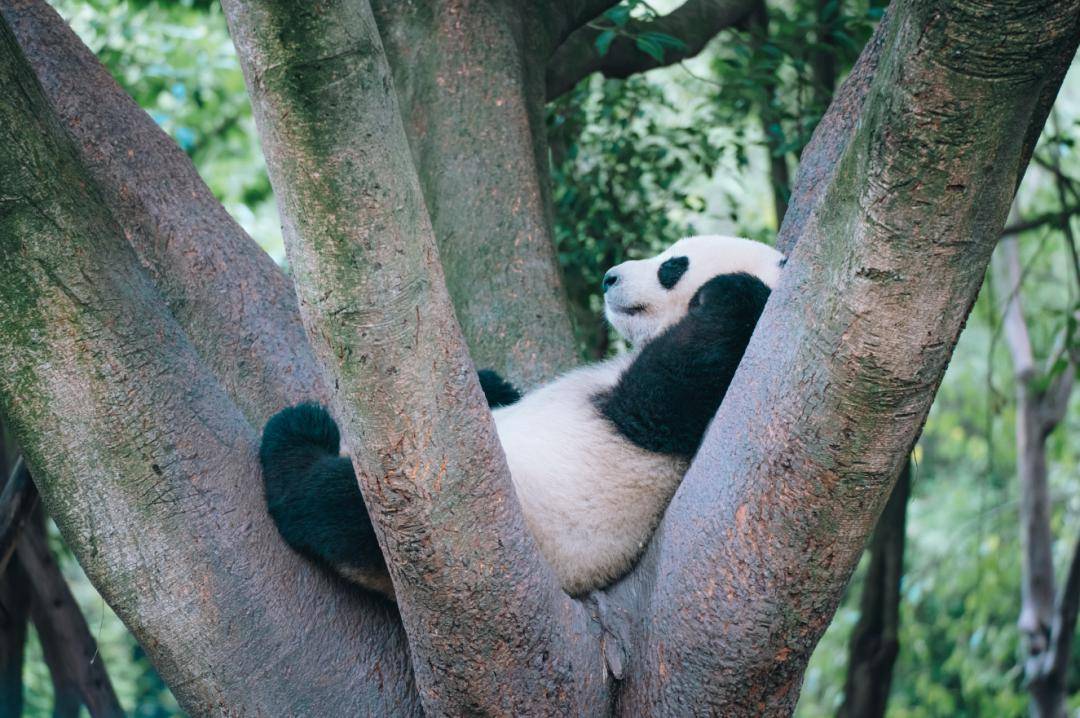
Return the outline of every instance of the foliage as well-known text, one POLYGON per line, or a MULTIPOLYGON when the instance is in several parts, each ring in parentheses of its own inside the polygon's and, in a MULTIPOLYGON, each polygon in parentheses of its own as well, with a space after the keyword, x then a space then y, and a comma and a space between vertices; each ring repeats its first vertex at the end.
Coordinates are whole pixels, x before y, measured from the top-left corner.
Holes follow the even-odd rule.
POLYGON ((693 230, 674 213, 677 208, 700 213, 706 202, 689 187, 694 178, 709 177, 719 158, 720 147, 710 141, 710 133, 701 125, 672 122, 674 106, 660 87, 639 76, 624 82, 596 78, 581 84, 549 107, 548 126, 551 146, 556 239, 564 278, 575 312, 576 330, 586 356, 603 357, 609 346, 609 331, 601 318, 603 300, 597 291, 605 270, 624 260, 648 256, 693 230))

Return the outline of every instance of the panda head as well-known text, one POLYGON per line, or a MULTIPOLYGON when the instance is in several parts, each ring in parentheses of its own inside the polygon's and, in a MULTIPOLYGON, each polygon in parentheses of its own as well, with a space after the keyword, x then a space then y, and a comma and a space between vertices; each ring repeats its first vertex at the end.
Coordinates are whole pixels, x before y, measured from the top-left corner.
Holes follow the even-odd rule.
POLYGON ((770 289, 774 288, 785 259, 779 251, 760 242, 746 239, 714 235, 689 237, 678 241, 663 253, 648 259, 623 262, 607 272, 603 281, 606 318, 619 334, 635 345, 645 344, 686 315, 695 292, 712 278, 726 274, 745 273, 758 278, 770 289))

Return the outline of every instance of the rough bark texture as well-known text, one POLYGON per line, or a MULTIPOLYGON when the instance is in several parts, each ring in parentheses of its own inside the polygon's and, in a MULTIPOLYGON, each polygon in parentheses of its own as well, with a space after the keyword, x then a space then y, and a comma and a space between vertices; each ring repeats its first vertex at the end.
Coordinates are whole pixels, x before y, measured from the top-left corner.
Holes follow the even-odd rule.
POLYGON ((700 53, 712 38, 722 30, 741 22, 759 4, 759 0, 687 0, 684 4, 668 14, 653 21, 631 20, 623 30, 627 33, 618 36, 602 56, 597 49, 595 43, 602 30, 591 26, 582 27, 569 37, 557 50, 547 65, 546 96, 551 101, 567 92, 583 79, 596 72, 601 72, 605 77, 622 79, 638 73, 683 61, 700 53), (662 33, 683 41, 685 48, 668 48, 660 61, 636 47, 635 37, 646 32, 662 33))
POLYGON ((247 82, 282 217, 287 248, 309 338, 334 390, 334 406, 389 567, 409 640, 421 699, 429 714, 581 712, 597 704, 606 689, 603 672, 581 671, 583 665, 602 665, 597 647, 587 636, 585 610, 562 593, 525 528, 493 426, 447 295, 435 242, 399 112, 393 81, 370 6, 361 0, 333 0, 315 5, 292 0, 241 3, 234 0, 223 3, 247 82))
POLYGON ((414 2, 379 0, 372 3, 393 74, 401 110, 458 320, 477 366, 495 368, 524 387, 547 379, 576 363, 572 331, 554 247, 544 109, 543 68, 559 29, 544 21, 551 8, 493 0, 414 2))
POLYGON ((0 275, 0 336, 0 412, 9 420, 49 510, 96 587, 143 644, 187 711, 198 716, 228 710, 239 714, 411 712, 417 709, 401 633, 384 607, 331 588, 330 582, 283 548, 265 512, 254 452, 256 435, 173 319, 76 159, 6 24, 0 33, 0 159, 0 275))
POLYGON ((906 516, 911 480, 911 466, 910 461, 901 473, 878 522, 870 543, 870 562, 863 583, 860 604, 860 617, 851 635, 843 704, 838 712, 839 718, 882 718, 885 714, 895 663, 899 650, 900 591, 903 574, 906 516))
POLYGON ((86 706, 91 718, 124 718, 124 713, 114 692, 103 662, 98 655, 96 643, 76 602, 47 545, 43 514, 38 513, 31 526, 24 532, 17 549, 19 564, 30 587, 30 611, 53 682, 54 692, 54 717, 69 715, 76 718, 82 705, 86 706))
POLYGON ((651 547, 648 564, 660 567, 643 609, 651 618, 640 639, 645 649, 626 680, 634 701, 655 714, 707 709, 725 715, 786 715, 795 703, 806 660, 824 630, 928 410, 1002 227, 1024 158, 1021 139, 1038 116, 1050 69, 1076 48, 1078 5, 1074 2, 996 4, 992 15, 976 2, 902 2, 894 6, 876 74, 866 94, 861 115, 763 317, 728 394, 651 547))
POLYGON ((1003 324, 1013 366, 1017 405, 1016 416, 1017 473, 1019 486, 1022 559, 1022 599, 1018 626, 1025 638, 1028 659, 1025 663, 1025 676, 1031 697, 1030 712, 1036 718, 1063 718, 1066 713, 1065 667, 1058 669, 1054 656, 1054 625, 1059 616, 1056 603, 1051 524, 1052 505, 1049 490, 1045 441, 1065 416, 1074 380, 1075 368, 1071 363, 1048 383, 1036 363, 1022 306, 1022 272, 1016 240, 1010 237, 1001 242, 1002 273, 1008 298, 1003 324))
POLYGON ((212 195, 185 154, 119 86, 91 52, 44 0, 0 0, 0 14, 10 23, 52 106, 74 141, 78 157, 142 264, 191 342, 253 424, 260 426, 271 414, 287 404, 322 396, 316 366, 302 329, 292 285, 261 248, 247 236, 212 195))

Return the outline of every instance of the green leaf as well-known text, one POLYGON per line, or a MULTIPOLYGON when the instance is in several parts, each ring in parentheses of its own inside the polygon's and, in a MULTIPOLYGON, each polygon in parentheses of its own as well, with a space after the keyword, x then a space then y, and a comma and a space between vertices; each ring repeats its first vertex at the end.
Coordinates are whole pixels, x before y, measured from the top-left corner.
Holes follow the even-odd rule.
POLYGON ((687 44, 680 39, 671 35, 664 33, 650 31, 641 34, 639 38, 646 38, 665 48, 669 48, 680 51, 685 51, 687 48, 687 44))
POLYGON ((625 5, 618 5, 605 12, 604 16, 613 22, 617 27, 624 27, 629 21, 631 13, 631 8, 625 5))
POLYGON ((663 45, 644 35, 637 37, 635 43, 638 49, 652 57, 659 62, 663 62, 664 53, 664 49, 663 45))
POLYGON ((597 50, 600 56, 605 56, 609 50, 612 43, 616 37, 616 33, 612 30, 606 30, 598 35, 594 43, 597 50))

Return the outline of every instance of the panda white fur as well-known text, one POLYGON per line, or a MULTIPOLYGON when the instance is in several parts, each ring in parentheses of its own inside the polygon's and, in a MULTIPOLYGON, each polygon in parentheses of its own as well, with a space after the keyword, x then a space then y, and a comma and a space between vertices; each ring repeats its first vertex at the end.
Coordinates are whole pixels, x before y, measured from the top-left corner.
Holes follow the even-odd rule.
MULTIPOLYGON (((523 396, 491 372, 480 372, 525 520, 565 591, 575 596, 608 584, 625 573, 644 547, 684 473, 732 377, 785 258, 778 251, 757 241, 719 236, 698 236, 681 240, 655 258, 621 263, 604 276, 605 315, 617 332, 633 344, 634 350, 609 360, 574 370, 523 396)), ((296 549, 364 587, 392 596, 392 589, 349 459, 338 455, 338 429, 322 407, 303 405, 281 411, 267 423, 260 452, 269 509, 283 537, 296 549)))

